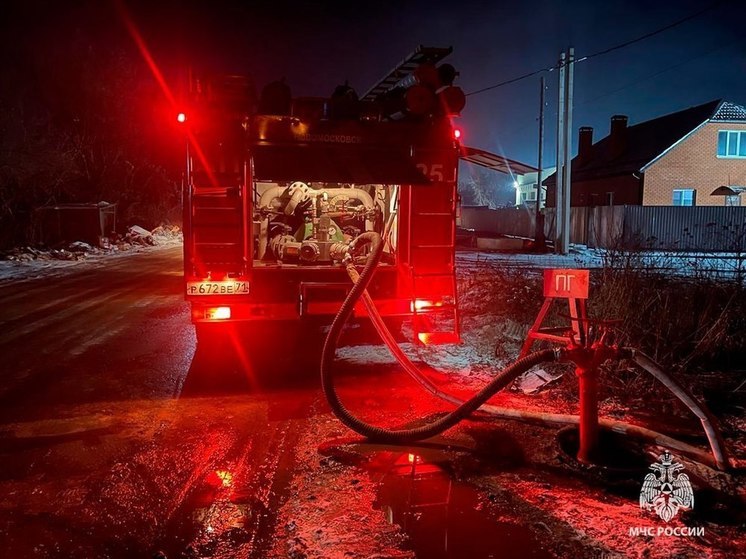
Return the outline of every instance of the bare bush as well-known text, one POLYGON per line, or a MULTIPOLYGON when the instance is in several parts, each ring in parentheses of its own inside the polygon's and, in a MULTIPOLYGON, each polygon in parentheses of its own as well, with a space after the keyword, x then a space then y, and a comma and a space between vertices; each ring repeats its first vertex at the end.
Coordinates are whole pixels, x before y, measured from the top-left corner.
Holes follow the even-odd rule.
POLYGON ((738 277, 721 278, 694 268, 688 273, 676 275, 670 271, 681 269, 683 255, 661 253, 654 262, 643 253, 632 251, 610 251, 605 267, 595 277, 590 307, 594 316, 621 320, 620 331, 629 344, 641 348, 666 365, 681 367, 714 367, 737 368, 739 356, 746 354, 746 337, 743 333, 746 322, 746 291, 738 277))

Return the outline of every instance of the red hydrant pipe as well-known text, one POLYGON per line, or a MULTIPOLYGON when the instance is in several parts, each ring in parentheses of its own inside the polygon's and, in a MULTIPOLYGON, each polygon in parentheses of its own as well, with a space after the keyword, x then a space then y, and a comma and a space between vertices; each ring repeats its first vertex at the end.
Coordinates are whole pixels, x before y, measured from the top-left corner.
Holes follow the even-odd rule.
POLYGON ((599 439, 598 394, 598 368, 594 366, 589 367, 577 366, 575 372, 578 379, 580 404, 579 417, 579 447, 577 455, 578 461, 586 464, 593 463, 596 457, 599 439))

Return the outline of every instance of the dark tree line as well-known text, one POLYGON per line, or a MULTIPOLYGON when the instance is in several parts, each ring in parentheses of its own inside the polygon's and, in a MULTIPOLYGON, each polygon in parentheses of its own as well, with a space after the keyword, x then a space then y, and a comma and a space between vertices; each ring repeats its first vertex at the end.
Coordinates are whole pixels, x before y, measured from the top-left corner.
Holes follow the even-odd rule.
POLYGON ((71 202, 96 203, 101 201, 116 202, 119 208, 119 221, 123 226, 134 222, 149 228, 164 220, 178 220, 179 157, 180 141, 168 119, 171 115, 155 82, 110 5, 93 3, 56 5, 45 2, 29 2, 10 7, 0 33, 0 247, 34 241, 35 208, 47 205, 71 202))

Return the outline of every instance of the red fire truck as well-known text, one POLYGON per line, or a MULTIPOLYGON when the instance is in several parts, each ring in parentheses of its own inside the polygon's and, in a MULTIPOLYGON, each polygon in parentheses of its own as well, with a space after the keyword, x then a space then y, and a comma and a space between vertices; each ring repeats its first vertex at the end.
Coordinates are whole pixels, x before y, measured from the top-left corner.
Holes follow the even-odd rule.
MULTIPOLYGON (((454 261, 455 225, 460 131, 452 123, 464 104, 463 92, 451 84, 456 73, 448 64, 437 65, 450 49, 420 47, 360 99, 348 86, 339 86, 330 99, 293 97, 282 81, 268 85, 257 100, 249 79, 235 76, 195 80, 187 107, 178 119, 188 138, 184 206, 184 270, 186 299, 190 302, 199 340, 222 323, 257 325, 272 323, 288 330, 330 320, 352 285, 340 260, 338 248, 365 231, 380 233, 386 248, 368 290, 381 314, 392 321, 410 318, 413 339, 420 343, 453 343, 459 340, 454 261)), ((361 304, 354 312, 364 323, 366 311, 361 304)))

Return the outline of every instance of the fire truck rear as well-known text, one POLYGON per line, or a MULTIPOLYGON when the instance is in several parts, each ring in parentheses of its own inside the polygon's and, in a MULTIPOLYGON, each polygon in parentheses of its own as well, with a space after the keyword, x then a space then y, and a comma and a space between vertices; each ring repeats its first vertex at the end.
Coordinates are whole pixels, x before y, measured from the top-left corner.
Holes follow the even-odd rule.
MULTIPOLYGON (((368 289, 381 315, 393 323, 410 318, 413 341, 420 343, 453 343, 459 340, 454 261, 455 224, 460 131, 453 126, 453 118, 464 106, 463 92, 451 84, 456 73, 448 64, 435 65, 451 50, 421 47, 360 99, 348 86, 339 86, 330 99, 291 96, 289 88, 281 81, 268 85, 257 100, 249 78, 233 76, 195 80, 187 109, 178 117, 187 139, 186 177, 184 191, 184 268, 186 300, 190 301, 199 343, 228 324, 250 325, 255 336, 269 323, 289 332, 327 324, 352 286, 342 263, 351 241, 366 232, 376 232, 383 240, 385 252, 368 289)), ((359 304, 354 313, 364 324, 367 311, 359 304)))

